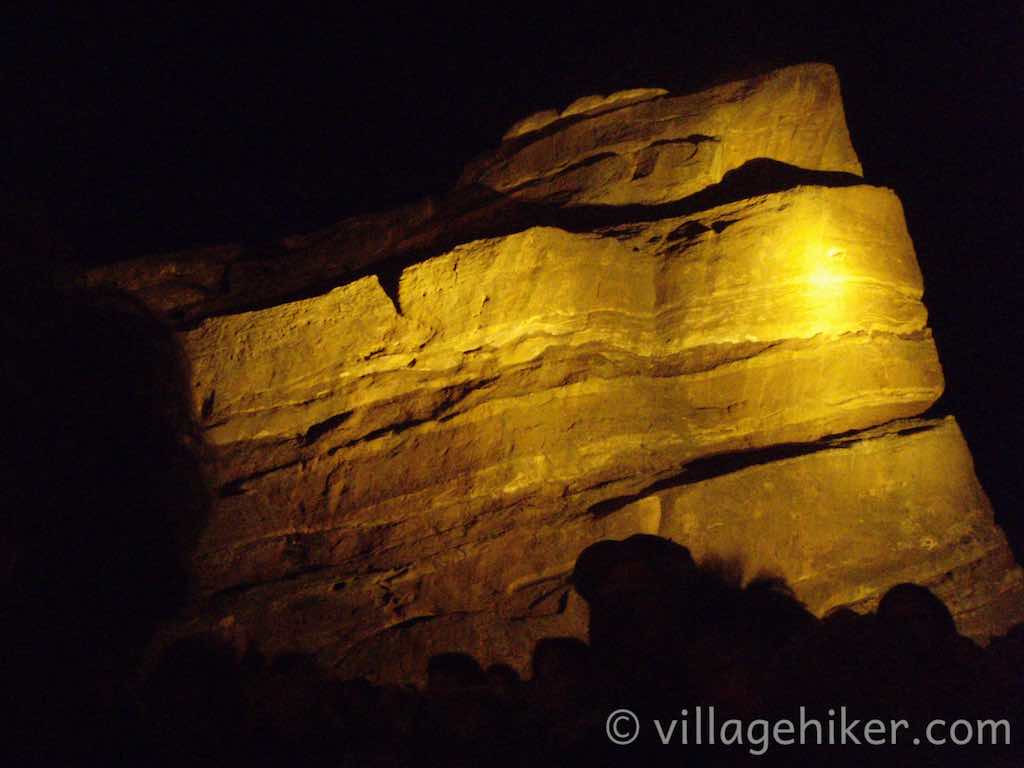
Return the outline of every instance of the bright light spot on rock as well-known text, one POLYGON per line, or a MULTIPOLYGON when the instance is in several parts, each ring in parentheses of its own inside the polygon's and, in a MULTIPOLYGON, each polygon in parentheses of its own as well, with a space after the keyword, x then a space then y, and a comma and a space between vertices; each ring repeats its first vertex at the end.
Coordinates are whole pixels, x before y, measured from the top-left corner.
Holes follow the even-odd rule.
POLYGON ((824 290, 838 290, 842 283, 846 282, 847 278, 845 276, 830 270, 823 266, 816 269, 809 275, 808 279, 811 284, 817 288, 824 290))

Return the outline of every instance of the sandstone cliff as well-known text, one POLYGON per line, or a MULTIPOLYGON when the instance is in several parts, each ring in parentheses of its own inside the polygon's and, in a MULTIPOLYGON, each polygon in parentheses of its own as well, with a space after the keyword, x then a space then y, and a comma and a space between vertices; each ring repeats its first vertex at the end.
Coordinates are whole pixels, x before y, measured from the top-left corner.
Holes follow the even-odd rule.
POLYGON ((816 613, 841 605, 871 605, 888 586, 907 579, 928 585, 950 604, 963 630, 982 639, 1024 617, 1021 577, 974 473, 969 452, 953 418, 919 418, 943 392, 942 370, 927 323, 921 275, 896 194, 865 183, 846 128, 837 78, 826 65, 801 65, 685 97, 647 89, 591 98, 516 123, 497 150, 469 165, 452 195, 261 248, 225 247, 150 258, 94 270, 86 281, 132 292, 175 325, 192 366, 193 399, 210 445, 218 499, 193 561, 198 586, 192 623, 232 622, 267 651, 308 650, 339 674, 386 680, 418 679, 430 654, 455 649, 522 667, 538 637, 586 633, 585 608, 566 581, 578 553, 595 541, 646 532, 673 538, 699 556, 739 559, 751 576, 761 569, 785 578, 816 613))

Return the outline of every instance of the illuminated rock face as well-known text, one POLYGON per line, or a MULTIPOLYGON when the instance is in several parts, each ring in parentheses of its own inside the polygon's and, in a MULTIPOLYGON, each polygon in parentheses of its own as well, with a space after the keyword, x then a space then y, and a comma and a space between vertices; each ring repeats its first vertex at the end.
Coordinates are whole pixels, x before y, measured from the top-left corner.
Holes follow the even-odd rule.
POLYGON ((213 450, 218 498, 194 559, 199 625, 230 615, 267 652, 304 649, 341 674, 395 680, 420 678, 432 653, 455 650, 524 667, 538 637, 586 633, 585 607, 566 582, 577 555, 592 542, 644 532, 673 538, 699 556, 729 557, 782 576, 817 613, 839 605, 870 605, 888 586, 907 579, 930 585, 949 603, 964 630, 982 638, 1021 618, 1021 579, 974 474, 969 452, 953 420, 913 420, 939 397, 944 381, 921 301, 923 286, 900 203, 892 192, 860 183, 833 71, 811 64, 682 98, 644 90, 591 99, 517 123, 497 152, 472 164, 451 201, 411 207, 397 234, 373 233, 396 220, 388 215, 343 224, 328 234, 285 243, 279 261, 295 269, 283 285, 299 300, 280 302, 279 263, 256 280, 252 260, 227 247, 97 270, 89 280, 130 289, 182 326, 180 338, 191 361, 195 404, 213 450), (380 272, 359 276, 359 269, 379 262, 380 272))
POLYGON ((671 96, 659 89, 633 90, 603 98, 589 97, 578 100, 559 114, 539 113, 513 126, 498 151, 471 164, 464 172, 459 185, 479 184, 511 196, 533 200, 554 199, 563 204, 652 204, 677 200, 719 182, 728 173, 754 158, 768 158, 802 168, 861 174, 862 170, 847 133, 838 83, 833 70, 828 65, 807 65, 781 70, 753 80, 729 83, 695 95, 671 96))

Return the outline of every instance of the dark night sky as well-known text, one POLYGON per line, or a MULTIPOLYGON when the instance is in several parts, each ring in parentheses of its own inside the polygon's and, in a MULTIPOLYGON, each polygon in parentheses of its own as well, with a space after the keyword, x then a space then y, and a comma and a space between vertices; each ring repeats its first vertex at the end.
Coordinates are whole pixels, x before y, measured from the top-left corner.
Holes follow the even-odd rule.
POLYGON ((1017 439, 1024 419, 1016 406, 1021 360, 1020 297, 1021 109, 1024 38, 1024 7, 1019 3, 853 3, 831 9, 820 3, 776 13, 773 3, 659 4, 627 3, 611 15, 592 4, 494 7, 481 3, 454 13, 437 4, 373 6, 374 10, 256 18, 250 13, 198 11, 181 4, 158 10, 79 11, 72 16, 45 13, 35 6, 4 24, 4 114, 5 220, 17 242, 56 240, 75 263, 95 263, 199 244, 267 239, 323 226, 355 213, 385 209, 449 187, 465 161, 494 145, 511 122, 536 110, 563 106, 578 96, 645 85, 684 91, 779 65, 811 60, 830 61, 839 70, 851 134, 869 182, 892 187, 901 196, 925 277, 927 302, 948 381, 941 410, 957 414, 975 454, 980 476, 1019 547, 1024 516, 1018 509, 1021 462, 1017 439))

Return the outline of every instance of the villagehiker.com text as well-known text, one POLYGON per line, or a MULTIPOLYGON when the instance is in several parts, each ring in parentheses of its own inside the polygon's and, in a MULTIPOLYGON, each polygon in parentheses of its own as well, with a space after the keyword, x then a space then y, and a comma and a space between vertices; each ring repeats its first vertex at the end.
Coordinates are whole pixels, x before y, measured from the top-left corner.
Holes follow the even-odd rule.
POLYGON ((714 706, 681 709, 678 717, 642 721, 633 710, 622 708, 611 712, 606 721, 606 735, 611 743, 626 747, 643 736, 665 745, 746 746, 751 755, 764 755, 773 744, 783 747, 798 745, 858 745, 879 746, 901 744, 962 747, 969 745, 1009 745, 1011 740, 1010 723, 1006 720, 933 719, 917 732, 907 720, 851 718, 846 707, 828 710, 825 718, 809 716, 805 707, 800 707, 797 719, 753 719, 748 721, 732 718, 718 719, 714 706))

